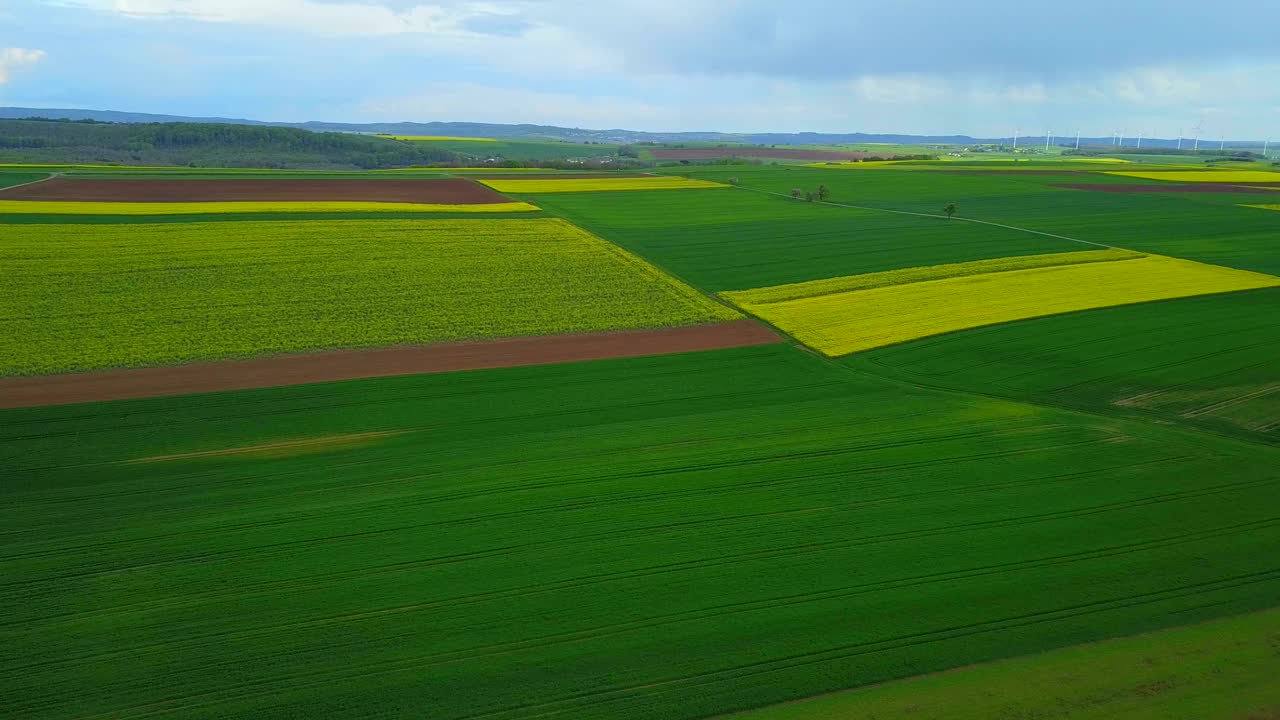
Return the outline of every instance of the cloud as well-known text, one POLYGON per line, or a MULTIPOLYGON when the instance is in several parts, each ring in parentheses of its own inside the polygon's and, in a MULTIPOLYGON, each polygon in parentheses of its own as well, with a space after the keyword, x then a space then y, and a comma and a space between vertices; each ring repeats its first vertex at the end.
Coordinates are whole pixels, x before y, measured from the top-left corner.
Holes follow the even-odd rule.
POLYGON ((46 58, 46 53, 42 50, 19 48, 0 48, 0 84, 7 83, 11 76, 12 71, 22 66, 34 64, 46 58))
POLYGON ((59 4, 90 9, 136 19, 176 19, 213 23, 232 23, 330 35, 373 36, 408 34, 511 34, 513 30, 524 26, 511 9, 491 3, 469 2, 412 5, 399 9, 372 2, 320 2, 316 0, 63 0, 59 4))

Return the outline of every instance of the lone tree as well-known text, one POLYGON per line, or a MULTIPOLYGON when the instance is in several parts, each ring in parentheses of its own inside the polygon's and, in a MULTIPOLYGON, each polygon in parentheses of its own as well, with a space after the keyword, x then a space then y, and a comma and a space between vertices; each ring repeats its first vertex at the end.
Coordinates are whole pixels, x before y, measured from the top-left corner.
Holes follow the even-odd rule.
POLYGON ((803 196, 803 191, 799 188, 793 188, 790 192, 791 197, 798 199, 803 196))
POLYGON ((736 177, 729 177, 727 180, 728 183, 733 186, 737 186, 740 182, 739 178, 735 176, 736 177))
POLYGON ((816 196, 813 191, 805 191, 804 195, 807 202, 813 202, 816 196))
POLYGON ((953 203, 946 205, 943 210, 946 215, 949 220, 958 212, 958 207, 953 203))
POLYGON ((820 184, 817 189, 817 196, 820 201, 825 201, 829 196, 829 190, 825 184, 820 184))

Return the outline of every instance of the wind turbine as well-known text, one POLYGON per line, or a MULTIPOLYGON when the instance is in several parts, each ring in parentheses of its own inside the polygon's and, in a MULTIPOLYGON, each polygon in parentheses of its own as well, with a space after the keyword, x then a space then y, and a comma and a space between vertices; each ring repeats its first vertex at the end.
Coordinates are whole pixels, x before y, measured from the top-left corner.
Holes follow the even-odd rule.
POLYGON ((1137 149, 1140 150, 1142 145, 1142 133, 1140 130, 1137 137, 1137 149))
POLYGON ((1123 149, 1124 136, 1126 131, 1128 130, 1122 130, 1119 136, 1119 147, 1123 149))
POLYGON ((1202 121, 1197 121, 1197 124, 1192 128, 1195 133, 1195 139, 1194 150, 1198 153, 1198 148, 1202 126, 1202 121))
POLYGON ((1020 132, 1020 128, 1016 128, 1013 139, 1013 149, 1016 154, 1018 140, 1018 136, 1020 132))
MULTIPOLYGON (((1078 128, 1075 144, 1075 149, 1079 151, 1080 143, 1080 131, 1078 128)), ((1265 157, 1265 152, 1264 155, 1265 157)))
POLYGON ((1046 131, 1045 153, 1048 153, 1050 145, 1050 140, 1052 133, 1052 129, 1046 131))
POLYGON ((1264 159, 1268 158, 1269 138, 1264 141, 1263 155, 1264 159))
POLYGON ((1220 142, 1220 151, 1224 150, 1225 142, 1225 135, 1224 133, 1221 137, 1220 142))
POLYGON ((1182 145, 1182 141, 1183 129, 1181 126, 1178 131, 1177 148, 1180 152, 1182 145))

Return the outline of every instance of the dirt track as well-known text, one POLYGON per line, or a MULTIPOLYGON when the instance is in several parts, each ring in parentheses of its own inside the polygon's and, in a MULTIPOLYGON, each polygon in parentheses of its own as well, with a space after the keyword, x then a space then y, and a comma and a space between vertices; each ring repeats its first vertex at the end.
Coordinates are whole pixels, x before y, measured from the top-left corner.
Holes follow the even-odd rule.
POLYGON ((45 181, 0 192, 0 199, 96 202, 224 202, 247 201, 360 201, 455 204, 481 204, 509 202, 508 198, 485 186, 467 179, 403 179, 205 180, 125 179, 111 180, 56 177, 45 181))
POLYGON ((701 147, 697 148, 658 148, 651 151, 655 158, 663 160, 673 159, 678 160, 686 159, 691 160, 714 159, 730 157, 747 157, 821 161, 842 161, 859 160, 871 157, 893 158, 895 154, 847 151, 825 151, 789 148, 721 147, 701 147))
POLYGON ((1277 191, 1259 187, 1211 183, 1164 183, 1160 184, 1056 184, 1051 187, 1101 192, 1122 193, 1219 193, 1280 195, 1277 191))
POLYGON ((114 370, 98 372, 0 379, 0 408, 16 408, 269 387, 388 376, 559 363, 750 346, 781 342, 772 330, 750 319, 691 327, 507 339, 422 346, 339 351, 165 367, 114 370))

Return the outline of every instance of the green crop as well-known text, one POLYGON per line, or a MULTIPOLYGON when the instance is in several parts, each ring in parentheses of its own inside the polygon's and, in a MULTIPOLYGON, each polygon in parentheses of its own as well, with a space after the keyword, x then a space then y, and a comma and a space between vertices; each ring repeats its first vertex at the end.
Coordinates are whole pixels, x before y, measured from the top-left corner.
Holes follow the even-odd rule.
POLYGON ((979 662, 1270 607, 1279 596, 1276 449, 1114 417, 1097 417, 989 398, 931 391, 857 374, 785 345, 754 348, 502 370, 424 375, 185 397, 0 411, 0 452, 7 461, 0 497, 3 562, 0 692, 9 716, 213 719, 279 717, 691 719, 979 662))
POLYGON ((149 365, 329 348, 381 346, 511 336, 686 325, 739 317, 735 312, 696 293, 634 257, 558 219, 524 220, 461 220, 197 223, 172 225, 0 225, 0 273, 8 285, 0 300, 0 374, 30 374, 120 366, 149 365))

